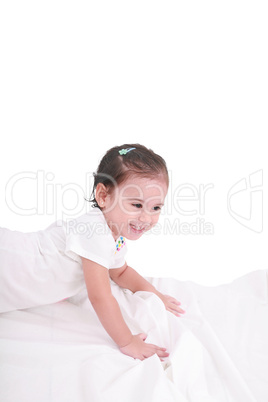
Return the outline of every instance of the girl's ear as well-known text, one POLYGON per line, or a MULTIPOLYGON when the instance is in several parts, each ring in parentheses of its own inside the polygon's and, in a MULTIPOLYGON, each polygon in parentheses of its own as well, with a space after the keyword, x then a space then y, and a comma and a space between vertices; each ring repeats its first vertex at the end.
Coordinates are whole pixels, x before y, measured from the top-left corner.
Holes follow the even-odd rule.
POLYGON ((103 183, 98 183, 95 192, 95 198, 97 202, 99 207, 102 208, 105 206, 105 203, 108 192, 107 189, 103 183))

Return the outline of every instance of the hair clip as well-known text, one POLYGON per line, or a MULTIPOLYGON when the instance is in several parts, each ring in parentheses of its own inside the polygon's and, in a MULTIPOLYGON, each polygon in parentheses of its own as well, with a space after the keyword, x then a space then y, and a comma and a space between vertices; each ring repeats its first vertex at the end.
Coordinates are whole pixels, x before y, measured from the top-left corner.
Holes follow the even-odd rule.
POLYGON ((135 148, 129 148, 127 149, 123 149, 119 150, 119 154, 121 155, 125 155, 132 150, 137 149, 135 148))

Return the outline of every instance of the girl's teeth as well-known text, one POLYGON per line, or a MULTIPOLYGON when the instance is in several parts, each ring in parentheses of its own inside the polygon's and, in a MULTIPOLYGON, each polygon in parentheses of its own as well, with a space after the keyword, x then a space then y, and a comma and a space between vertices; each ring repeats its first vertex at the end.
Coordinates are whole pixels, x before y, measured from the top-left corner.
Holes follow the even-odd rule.
POLYGON ((133 225, 131 225, 133 229, 137 231, 141 231, 142 229, 142 227, 137 227, 133 225))

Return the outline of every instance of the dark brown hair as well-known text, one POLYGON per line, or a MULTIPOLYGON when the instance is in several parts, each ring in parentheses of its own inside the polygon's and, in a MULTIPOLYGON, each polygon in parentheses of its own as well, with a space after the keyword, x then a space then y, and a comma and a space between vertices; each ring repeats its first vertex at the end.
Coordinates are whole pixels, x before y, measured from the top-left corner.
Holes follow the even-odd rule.
POLYGON ((168 184, 169 182, 167 166, 163 158, 144 146, 139 144, 122 144, 124 145, 114 147, 108 150, 102 159, 94 176, 94 182, 91 201, 93 207, 99 207, 95 198, 95 191, 98 184, 102 183, 110 190, 111 190, 123 182, 132 175, 136 175, 147 178, 152 179, 159 175, 163 175, 166 179, 168 184), (125 153, 121 150, 127 150, 132 148, 136 148, 125 153), (120 150, 122 154, 119 153, 120 150))

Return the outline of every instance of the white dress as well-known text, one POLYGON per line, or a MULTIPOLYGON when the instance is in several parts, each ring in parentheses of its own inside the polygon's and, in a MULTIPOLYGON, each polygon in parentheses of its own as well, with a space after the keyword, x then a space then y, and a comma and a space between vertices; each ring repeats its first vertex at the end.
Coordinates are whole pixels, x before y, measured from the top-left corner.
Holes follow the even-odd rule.
POLYGON ((67 222, 56 222, 45 230, 29 233, 24 233, 3 228, 0 229, 0 312, 22 309, 53 303, 77 294, 85 285, 81 261, 81 257, 89 259, 109 269, 122 267, 125 263, 125 255, 127 250, 124 237, 120 237, 115 241, 101 211, 96 208, 74 220, 67 222))

